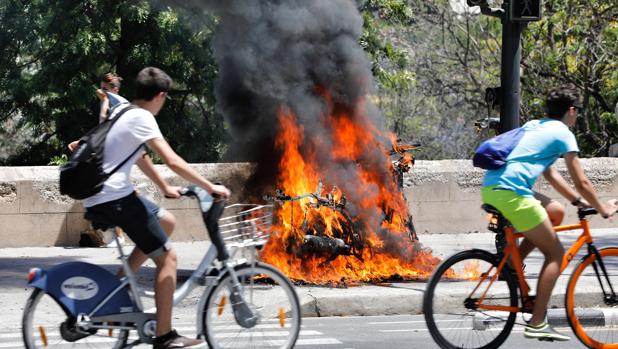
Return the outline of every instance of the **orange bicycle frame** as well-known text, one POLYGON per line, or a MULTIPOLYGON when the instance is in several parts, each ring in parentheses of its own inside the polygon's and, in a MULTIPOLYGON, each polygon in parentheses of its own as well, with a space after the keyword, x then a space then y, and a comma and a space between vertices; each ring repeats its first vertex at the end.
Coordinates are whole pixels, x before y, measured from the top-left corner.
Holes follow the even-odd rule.
MULTIPOLYGON (((503 256, 497 268, 496 273, 492 274, 493 266, 485 273, 481 273, 481 278, 478 284, 467 298, 471 298, 480 287, 483 282, 491 275, 491 280, 478 300, 476 305, 480 309, 487 310, 513 312, 521 312, 525 310, 524 305, 525 301, 529 299, 529 294, 530 288, 525 279, 522 261, 516 241, 520 238, 524 237, 523 233, 515 232, 511 226, 504 227, 504 232, 507 244, 504 250, 503 256), (483 304, 483 301, 488 291, 498 277, 510 257, 513 265, 512 266, 516 272, 521 292, 522 306, 517 307, 483 304)), ((590 232, 589 223, 586 218, 582 218, 579 223, 575 224, 557 226, 553 227, 556 233, 561 232, 582 229, 583 231, 577 239, 566 252, 563 258, 560 269, 560 273, 563 272, 584 244, 589 244, 593 242, 590 232)))

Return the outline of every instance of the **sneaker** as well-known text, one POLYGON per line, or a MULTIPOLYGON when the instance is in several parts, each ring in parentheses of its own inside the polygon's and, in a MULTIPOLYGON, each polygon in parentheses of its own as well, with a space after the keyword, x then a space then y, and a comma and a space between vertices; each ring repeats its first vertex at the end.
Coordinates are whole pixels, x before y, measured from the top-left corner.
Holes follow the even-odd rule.
POLYGON ((163 349, 180 348, 184 348, 202 344, 204 340, 190 338, 182 336, 180 336, 174 329, 167 334, 162 336, 155 339, 153 345, 153 349, 163 349))
POLYGON ((568 336, 561 334, 553 329, 550 325, 545 322, 537 326, 529 325, 525 327, 524 333, 524 337, 533 339, 537 339, 543 341, 567 341, 571 339, 568 336))

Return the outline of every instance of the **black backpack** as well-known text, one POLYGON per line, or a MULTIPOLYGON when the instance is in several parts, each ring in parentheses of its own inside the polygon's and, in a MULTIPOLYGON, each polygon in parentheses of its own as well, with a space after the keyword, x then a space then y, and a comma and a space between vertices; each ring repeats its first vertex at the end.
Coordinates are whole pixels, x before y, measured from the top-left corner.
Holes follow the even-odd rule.
POLYGON ((128 157, 117 166, 109 173, 104 172, 103 167, 103 159, 105 140, 109 131, 116 121, 125 113, 130 110, 138 108, 137 106, 131 105, 122 110, 112 119, 107 119, 91 130, 84 136, 80 140, 75 150, 67 163, 60 167, 60 193, 77 200, 81 200, 97 194, 102 190, 104 182, 130 159, 142 146, 141 145, 128 157))

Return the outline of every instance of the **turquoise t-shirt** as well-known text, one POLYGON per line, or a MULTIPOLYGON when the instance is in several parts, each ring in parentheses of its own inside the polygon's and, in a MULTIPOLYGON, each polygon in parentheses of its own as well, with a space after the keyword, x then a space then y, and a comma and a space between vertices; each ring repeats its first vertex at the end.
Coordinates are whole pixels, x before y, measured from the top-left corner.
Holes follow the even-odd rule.
POLYGON ((579 152, 575 136, 562 121, 551 119, 531 120, 523 125, 524 133, 520 141, 508 156, 506 165, 498 169, 487 171, 484 178, 483 186, 498 186, 502 188, 515 191, 519 195, 529 197, 534 195, 532 189, 538 177, 562 155, 569 152, 579 152))

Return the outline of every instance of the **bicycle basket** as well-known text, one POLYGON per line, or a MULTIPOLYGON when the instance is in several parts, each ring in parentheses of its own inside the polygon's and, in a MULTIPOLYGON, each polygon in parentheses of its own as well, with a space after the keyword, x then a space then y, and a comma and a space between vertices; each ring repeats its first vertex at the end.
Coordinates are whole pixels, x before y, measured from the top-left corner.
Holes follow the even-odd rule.
POLYGON ((231 244, 239 246, 264 245, 269 238, 273 219, 273 205, 241 204, 234 204, 226 207, 223 215, 219 220, 220 233, 224 241, 227 245, 231 244))

